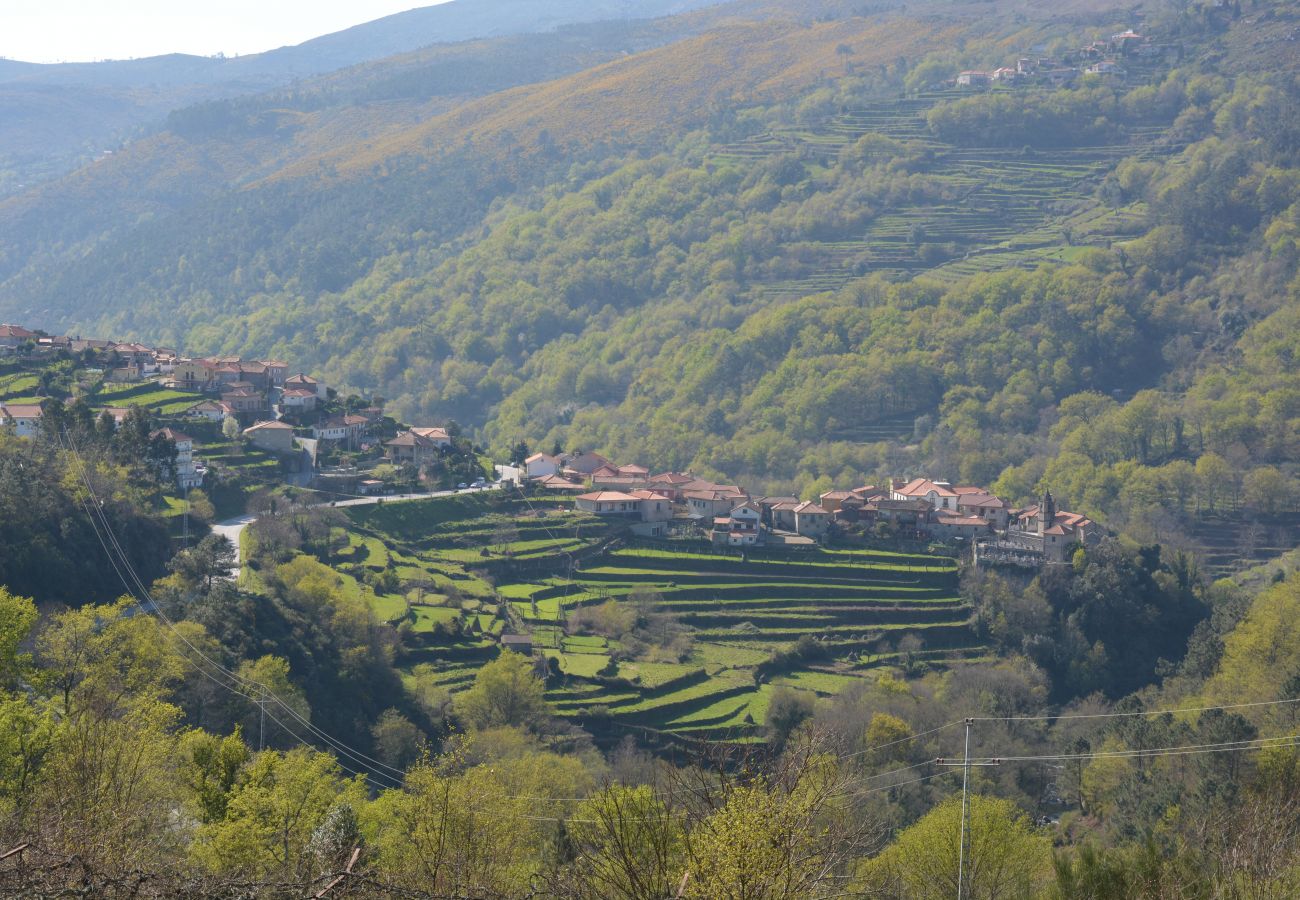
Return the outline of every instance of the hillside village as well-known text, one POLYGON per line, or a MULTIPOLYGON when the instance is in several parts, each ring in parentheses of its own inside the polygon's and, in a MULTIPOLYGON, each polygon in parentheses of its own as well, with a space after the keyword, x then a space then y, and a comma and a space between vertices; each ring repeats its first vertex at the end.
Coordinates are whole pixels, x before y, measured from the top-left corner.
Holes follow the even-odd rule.
POLYGON ((383 494, 402 488, 434 487, 482 481, 487 474, 466 441, 457 444, 453 427, 408 427, 393 420, 380 405, 359 397, 342 398, 322 380, 279 360, 249 360, 234 356, 188 357, 173 349, 128 342, 51 335, 10 324, 0 325, 0 363, 8 360, 7 374, 0 377, 0 424, 27 438, 38 434, 51 403, 85 403, 97 419, 106 417, 118 428, 134 406, 148 409, 156 434, 176 445, 176 486, 182 490, 210 487, 214 464, 225 478, 258 484, 288 483, 348 494, 383 494), (60 385, 52 374, 61 364, 66 370, 66 383, 60 385))
POLYGON ((525 461, 523 475, 539 489, 575 494, 575 509, 594 515, 628 520, 631 533, 641 537, 662 538, 674 535, 707 539, 714 547, 726 549, 775 548, 796 549, 837 537, 950 542, 971 547, 976 562, 1024 566, 1068 562, 1075 547, 1094 545, 1102 536, 1099 526, 1086 516, 1060 509, 1049 490, 1037 503, 1018 509, 983 488, 924 478, 894 479, 886 486, 865 485, 857 488, 824 492, 816 500, 787 496, 757 496, 738 485, 716 483, 687 473, 667 472, 655 475, 639 464, 616 465, 598 453, 578 452, 556 456, 536 452, 525 461))
MULTIPOLYGON (((455 437, 455 426, 400 426, 381 407, 356 397, 343 400, 321 380, 278 360, 248 360, 237 357, 185 357, 174 350, 135 343, 53 336, 7 324, 0 327, 0 357, 38 368, 43 360, 79 359, 86 373, 103 375, 97 392, 83 391, 81 381, 70 393, 119 426, 134 405, 149 405, 157 417, 155 435, 175 445, 175 481, 182 492, 204 487, 213 463, 238 470, 228 453, 235 442, 264 462, 263 482, 288 483, 344 495, 382 495, 403 487, 415 490, 486 485, 486 466, 455 437)), ((655 473, 640 464, 617 465, 599 453, 531 454, 519 468, 500 467, 501 473, 541 492, 571 496, 577 512, 626 521, 629 533, 640 538, 706 540, 716 548, 742 551, 755 548, 797 550, 833 540, 939 542, 970 548, 974 561, 988 565, 1032 566, 1068 562, 1074 547, 1096 543, 1101 529, 1088 517, 1060 509, 1049 491, 1033 505, 1017 508, 985 489, 926 478, 892 479, 889 484, 830 490, 815 498, 756 495, 738 484, 723 484, 682 472, 655 473)), ((0 391, 0 423, 24 437, 39 434, 50 397, 14 397, 12 391, 0 391)), ((39 391, 39 377, 29 385, 39 391)))

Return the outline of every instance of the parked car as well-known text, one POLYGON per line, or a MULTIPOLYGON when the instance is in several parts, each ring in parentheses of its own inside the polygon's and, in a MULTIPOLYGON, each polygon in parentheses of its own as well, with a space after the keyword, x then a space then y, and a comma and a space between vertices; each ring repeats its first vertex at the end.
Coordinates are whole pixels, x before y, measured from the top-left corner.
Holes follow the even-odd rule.
POLYGON ((457 484, 457 490, 464 490, 468 487, 467 483, 462 482, 457 484))

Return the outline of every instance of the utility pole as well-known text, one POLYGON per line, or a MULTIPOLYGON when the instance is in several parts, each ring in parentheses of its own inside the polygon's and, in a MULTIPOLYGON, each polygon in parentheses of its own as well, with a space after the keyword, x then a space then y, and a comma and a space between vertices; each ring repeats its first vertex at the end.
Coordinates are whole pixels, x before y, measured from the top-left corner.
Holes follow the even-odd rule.
POLYGON ((959 865, 957 891, 957 900, 962 900, 964 887, 964 871, 966 840, 968 827, 967 823, 969 810, 968 791, 968 782, 970 766, 970 738, 973 721, 972 717, 966 717, 965 722, 965 735, 962 784, 962 802, 959 845, 959 865))
POLYGON ((263 750, 264 744, 265 706, 266 700, 264 689, 259 692, 258 704, 260 709, 259 730, 259 736, 258 747, 260 753, 263 750))
POLYGON ((959 841, 959 863, 956 898, 962 900, 966 897, 964 879, 964 871, 968 838, 970 832, 968 787, 969 775, 971 767, 992 767, 1000 765, 1000 759, 994 759, 978 762, 972 762, 970 756, 970 737, 974 719, 968 716, 964 721, 965 729, 965 741, 963 758, 960 762, 939 758, 934 761, 936 765, 953 767, 962 766, 962 802, 959 841))
POLYGON ((189 522, 190 506, 188 498, 190 490, 188 483, 184 485, 183 500, 184 505, 183 514, 182 545, 183 549, 188 549, 189 535, 189 522))

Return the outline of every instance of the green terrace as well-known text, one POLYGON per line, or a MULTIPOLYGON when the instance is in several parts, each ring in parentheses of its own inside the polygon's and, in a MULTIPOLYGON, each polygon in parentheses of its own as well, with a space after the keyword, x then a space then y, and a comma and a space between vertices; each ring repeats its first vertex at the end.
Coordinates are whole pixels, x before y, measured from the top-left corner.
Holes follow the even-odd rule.
POLYGON ((537 580, 500 583, 496 590, 531 631, 534 647, 551 659, 562 677, 547 694, 558 714, 573 717, 598 734, 617 735, 624 726, 723 740, 754 740, 760 736, 769 694, 777 686, 831 696, 902 660, 898 642, 911 638, 910 659, 938 666, 980 657, 984 652, 969 626, 969 609, 957 594, 955 561, 931 556, 870 551, 815 551, 795 555, 751 554, 747 558, 639 545, 612 550, 572 571, 537 580), (617 641, 597 635, 573 633, 570 621, 579 610, 612 601, 634 601, 651 591, 655 604, 689 629, 694 641, 688 658, 674 663, 623 659, 617 641), (756 678, 757 669, 806 634, 818 639, 828 656, 756 678))
POLYGON ((797 247, 802 264, 798 275, 770 281, 758 288, 762 296, 793 298, 840 288, 852 278, 875 270, 901 276, 929 270, 945 282, 980 272, 1069 262, 1085 246, 1104 246, 1145 226, 1141 204, 1110 209, 1095 197, 1096 184, 1125 157, 1160 158, 1175 152, 1162 126, 1129 126, 1121 143, 1052 148, 959 147, 933 137, 925 116, 936 103, 970 96, 970 92, 949 90, 878 103, 834 116, 819 126, 783 128, 718 147, 713 156, 720 161, 750 162, 786 154, 827 165, 866 134, 877 135, 901 142, 907 150, 927 152, 926 178, 944 188, 944 199, 922 197, 902 204, 870 221, 859 238, 801 242, 797 247))
POLYGON ((328 562, 403 638, 403 669, 452 693, 468 688, 479 665, 496 656, 501 633, 527 633, 552 670, 547 696, 557 714, 577 721, 605 741, 634 728, 714 740, 760 740, 769 696, 777 687, 828 697, 902 663, 944 666, 986 654, 970 627, 970 610, 958 595, 955 560, 923 554, 868 550, 754 551, 742 556, 711 552, 696 544, 630 543, 615 524, 576 511, 557 500, 524 500, 497 491, 345 508, 347 540, 328 562), (629 608, 646 601, 687 639, 670 648, 591 630, 580 622, 612 601, 629 608), (789 659, 787 651, 805 634, 819 640, 817 659, 789 659))
POLYGON ((92 408, 143 406, 162 416, 178 416, 203 399, 201 394, 169 389, 154 381, 124 384, 104 384, 88 398, 92 408))

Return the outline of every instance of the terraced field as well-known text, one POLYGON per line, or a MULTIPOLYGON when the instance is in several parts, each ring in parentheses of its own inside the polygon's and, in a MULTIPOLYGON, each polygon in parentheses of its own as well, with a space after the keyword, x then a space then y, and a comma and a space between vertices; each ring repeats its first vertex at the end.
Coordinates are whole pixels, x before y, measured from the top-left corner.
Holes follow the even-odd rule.
POLYGON ((948 280, 980 272, 1069 261, 1085 246, 1105 244, 1132 235, 1145 214, 1140 204, 1111 210, 1094 196, 1098 181, 1124 157, 1162 155, 1171 152, 1161 128, 1131 128, 1121 144, 1053 149, 962 148, 934 139, 924 116, 935 103, 969 95, 959 91, 942 91, 879 103, 841 114, 815 129, 784 128, 724 146, 715 154, 718 160, 750 161, 780 154, 794 154, 805 160, 829 162, 866 134, 881 135, 925 151, 932 157, 925 174, 945 184, 944 201, 914 201, 874 218, 858 239, 802 242, 799 249, 807 275, 763 285, 759 293, 766 298, 793 298, 839 288, 852 278, 873 272, 902 276, 927 270, 935 277, 948 280))
POLYGON ((615 549, 572 573, 531 582, 503 584, 497 588, 532 631, 535 647, 556 661, 562 677, 547 694, 559 714, 572 717, 596 732, 616 733, 631 727, 725 740, 758 740, 771 691, 778 686, 828 697, 873 676, 873 669, 897 662, 899 641, 910 634, 920 643, 907 652, 938 665, 983 653, 968 625, 969 611, 957 595, 955 564, 951 559, 877 552, 829 552, 750 558, 639 547, 615 549), (565 624, 576 608, 626 598, 635 592, 656 594, 663 607, 694 632, 694 648, 683 662, 610 661, 611 642, 602 637, 567 635, 565 624), (826 656, 756 679, 756 668, 806 634, 819 639, 826 656))
POLYGON ((759 741, 769 698, 778 686, 823 697, 841 692, 900 662, 900 655, 939 666, 984 654, 969 626, 969 610, 958 597, 955 562, 949 558, 858 550, 732 556, 662 544, 626 546, 615 524, 577 513, 564 500, 522 500, 492 493, 349 508, 349 544, 331 562, 384 619, 400 627, 407 650, 404 667, 454 694, 469 687, 478 666, 498 654, 496 639, 503 631, 530 633, 535 651, 552 661, 547 696, 555 711, 611 741, 635 727, 682 738, 759 741), (578 610, 632 597, 632 602, 648 602, 691 639, 669 653, 664 645, 634 653, 614 639, 578 627, 578 610), (806 634, 819 640, 817 658, 772 661, 806 634))
POLYGON ((348 545, 330 560, 335 569, 358 584, 380 619, 401 627, 411 650, 411 665, 432 664, 440 673, 444 666, 463 666, 468 659, 476 665, 496 654, 496 639, 504 630, 517 630, 522 624, 511 619, 510 594, 496 590, 497 572, 521 567, 560 570, 570 554, 583 552, 605 540, 610 530, 609 523, 542 500, 522 501, 487 492, 348 508, 348 545))
POLYGON ((129 384, 105 384, 91 399, 92 408, 144 406, 161 415, 168 416, 179 415, 203 399, 201 394, 190 392, 170 390, 154 380, 129 384))

